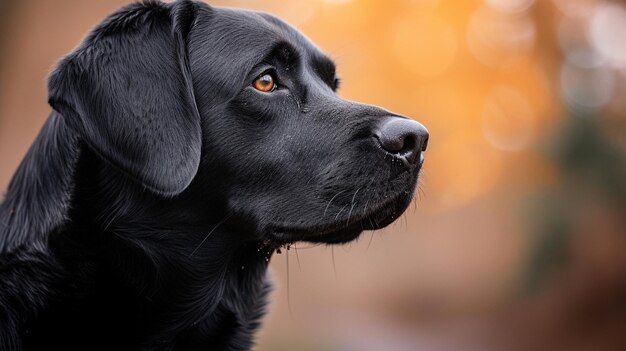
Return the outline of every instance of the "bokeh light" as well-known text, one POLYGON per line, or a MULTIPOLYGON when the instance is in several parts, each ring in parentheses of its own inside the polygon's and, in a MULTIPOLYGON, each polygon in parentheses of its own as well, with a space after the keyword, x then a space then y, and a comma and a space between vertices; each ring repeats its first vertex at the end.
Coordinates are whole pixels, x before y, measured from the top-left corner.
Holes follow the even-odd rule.
POLYGON ((534 48, 536 32, 535 24, 530 16, 525 13, 502 13, 489 6, 482 6, 473 13, 471 17, 467 34, 467 41, 472 54, 484 64, 494 67, 507 67, 528 56, 534 48))
POLYGON ((411 72, 420 76, 435 76, 439 75, 449 68, 456 56, 458 44, 454 28, 442 19, 432 14, 422 13, 418 14, 410 14, 404 18, 399 18, 394 24, 390 33, 393 52, 401 64, 411 72))
POLYGON ((612 96, 614 83, 614 76, 611 70, 604 65, 590 66, 584 67, 567 62, 563 64, 561 71, 561 85, 564 97, 569 106, 573 109, 579 112, 595 112, 605 106, 612 96))
POLYGON ((485 0, 486 4, 497 10, 507 13, 518 13, 526 11, 534 4, 535 0, 485 0))
POLYGON ((591 13, 596 4, 601 2, 601 0, 553 0, 553 2, 563 15, 570 17, 588 17, 591 13))
POLYGON ((485 137, 492 146, 503 151, 520 151, 530 146, 534 133, 534 122, 537 117, 530 102, 521 94, 510 87, 502 86, 494 89, 485 104, 482 122, 482 129, 485 137))
POLYGON ((626 68, 626 34, 626 9, 622 4, 614 3, 601 3, 595 8, 590 21, 589 32, 589 40, 596 51, 606 59, 608 63, 617 68, 626 68))

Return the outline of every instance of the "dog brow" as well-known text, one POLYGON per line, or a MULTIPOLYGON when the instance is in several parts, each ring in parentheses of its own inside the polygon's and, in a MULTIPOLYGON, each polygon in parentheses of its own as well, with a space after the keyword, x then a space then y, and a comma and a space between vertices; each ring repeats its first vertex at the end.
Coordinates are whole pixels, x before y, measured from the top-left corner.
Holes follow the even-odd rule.
POLYGON ((312 57, 311 61, 315 71, 323 81, 327 83, 331 88, 335 89, 336 69, 336 65, 328 57, 320 55, 316 55, 312 57))
POLYGON ((269 61, 273 59, 276 59, 282 63, 286 67, 290 69, 297 67, 300 63, 301 58, 299 53, 292 45, 285 41, 279 41, 270 47, 271 48, 265 56, 264 61, 269 61))

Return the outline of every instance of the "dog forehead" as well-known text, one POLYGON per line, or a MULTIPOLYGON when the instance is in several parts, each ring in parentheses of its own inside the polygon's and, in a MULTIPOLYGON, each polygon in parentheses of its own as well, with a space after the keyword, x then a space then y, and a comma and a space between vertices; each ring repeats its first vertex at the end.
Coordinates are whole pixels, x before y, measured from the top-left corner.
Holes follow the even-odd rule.
POLYGON ((233 96, 242 86, 252 69, 263 61, 277 45, 286 43, 296 50, 297 54, 306 63, 302 66, 307 70, 312 59, 325 55, 310 40, 297 30, 281 20, 269 14, 260 12, 222 7, 212 7, 205 5, 198 11, 188 37, 188 50, 190 67, 195 87, 209 99, 216 101, 223 97, 233 96))
POLYGON ((190 34, 190 44, 189 49, 192 56, 201 56, 206 58, 216 54, 220 57, 227 58, 230 65, 257 63, 278 43, 288 43, 303 57, 323 55, 320 49, 305 36, 290 25, 267 13, 248 10, 220 7, 210 7, 204 11, 200 11, 190 34))

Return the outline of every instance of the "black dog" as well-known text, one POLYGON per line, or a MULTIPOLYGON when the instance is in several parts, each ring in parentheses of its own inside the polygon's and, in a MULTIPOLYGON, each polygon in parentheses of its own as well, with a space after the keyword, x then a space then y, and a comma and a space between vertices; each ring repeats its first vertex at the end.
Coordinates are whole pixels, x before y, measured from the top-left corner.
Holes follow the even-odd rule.
POLYGON ((382 228, 398 217, 412 200, 428 137, 423 125, 379 108, 343 100, 335 95, 338 84, 333 63, 296 30, 268 14, 212 7, 198 2, 182 1, 171 4, 147 2, 122 8, 96 27, 75 51, 62 60, 49 79, 49 102, 54 110, 13 178, 0 211, 0 350, 248 350, 263 313, 269 286, 266 276, 267 263, 274 250, 294 242, 343 243, 356 239, 363 230, 382 228))

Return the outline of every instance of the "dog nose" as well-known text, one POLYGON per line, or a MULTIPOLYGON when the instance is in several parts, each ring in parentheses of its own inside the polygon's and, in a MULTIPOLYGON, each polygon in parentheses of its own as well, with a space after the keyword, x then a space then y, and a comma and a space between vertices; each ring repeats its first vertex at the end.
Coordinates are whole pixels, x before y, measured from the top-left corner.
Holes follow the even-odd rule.
POLYGON ((375 135, 383 149, 392 154, 403 159, 410 165, 414 165, 418 162, 422 163, 423 159, 422 151, 426 151, 429 135, 427 129, 421 124, 411 119, 396 117, 390 117, 383 120, 376 131, 375 135))

